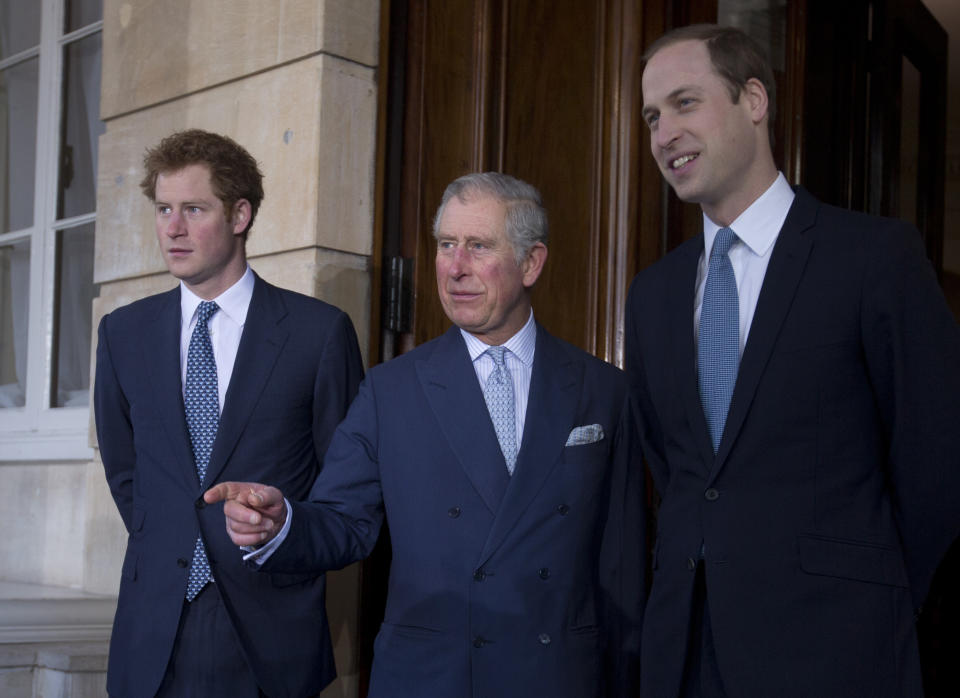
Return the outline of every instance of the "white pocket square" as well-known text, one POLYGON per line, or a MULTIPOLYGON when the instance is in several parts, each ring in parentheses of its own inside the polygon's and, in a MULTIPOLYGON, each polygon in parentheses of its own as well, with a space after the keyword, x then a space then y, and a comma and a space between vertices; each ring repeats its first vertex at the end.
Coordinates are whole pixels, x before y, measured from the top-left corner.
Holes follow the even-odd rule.
POLYGON ((600 441, 604 438, 603 427, 599 424, 586 425, 575 427, 570 433, 565 445, 570 446, 581 445, 593 443, 600 441))

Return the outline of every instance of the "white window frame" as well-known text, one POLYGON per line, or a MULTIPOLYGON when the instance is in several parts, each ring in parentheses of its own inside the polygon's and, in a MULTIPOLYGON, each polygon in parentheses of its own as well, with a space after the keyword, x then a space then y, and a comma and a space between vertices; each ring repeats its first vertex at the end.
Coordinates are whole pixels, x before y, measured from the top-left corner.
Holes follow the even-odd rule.
POLYGON ((54 314, 56 283, 56 244, 58 231, 96 222, 96 211, 65 219, 56 218, 58 186, 63 85, 63 56, 66 45, 103 31, 101 20, 64 34, 65 0, 41 0, 41 28, 39 45, 0 61, 1 69, 39 55, 36 159, 33 226, 25 229, 0 234, 0 245, 30 239, 28 328, 25 403, 23 407, 0 409, 0 462, 59 461, 91 460, 89 407, 50 407, 54 337, 54 314))

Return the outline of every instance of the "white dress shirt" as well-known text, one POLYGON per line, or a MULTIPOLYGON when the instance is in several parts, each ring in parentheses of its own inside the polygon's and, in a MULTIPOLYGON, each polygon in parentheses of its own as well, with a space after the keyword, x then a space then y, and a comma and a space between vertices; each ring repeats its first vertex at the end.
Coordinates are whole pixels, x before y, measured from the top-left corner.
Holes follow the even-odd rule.
MULTIPOLYGON (((220 308, 210 319, 208 324, 217 372, 219 410, 222 415, 225 397, 234 365, 254 286, 254 274, 248 265, 245 272, 237 282, 213 300, 220 308)), ((181 281, 181 325, 180 348, 182 389, 185 389, 189 343, 197 321, 197 310, 202 300, 181 281)))
MULTIPOLYGON (((781 172, 769 188, 735 220, 728 226, 734 231, 736 238, 728 253, 735 276, 739 300, 739 356, 742 357, 766 271, 772 251, 795 195, 781 172)), ((696 281, 694 316, 694 339, 698 342, 699 324, 710 253, 720 226, 703 214, 704 248, 699 260, 696 281)))

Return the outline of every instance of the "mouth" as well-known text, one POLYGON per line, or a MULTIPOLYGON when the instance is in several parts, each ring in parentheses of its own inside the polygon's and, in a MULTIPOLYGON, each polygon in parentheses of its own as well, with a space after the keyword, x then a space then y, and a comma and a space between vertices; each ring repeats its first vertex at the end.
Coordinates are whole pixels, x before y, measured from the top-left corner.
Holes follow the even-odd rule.
POLYGON ((459 301, 470 301, 480 296, 480 293, 463 291, 448 290, 447 293, 452 300, 459 301))
POLYGON ((185 256, 189 254, 191 250, 183 248, 168 248, 166 253, 170 256, 177 257, 185 256))
POLYGON ((686 165, 699 157, 699 153, 695 153, 691 154, 684 154, 669 161, 668 166, 670 170, 675 171, 682 169, 686 165))

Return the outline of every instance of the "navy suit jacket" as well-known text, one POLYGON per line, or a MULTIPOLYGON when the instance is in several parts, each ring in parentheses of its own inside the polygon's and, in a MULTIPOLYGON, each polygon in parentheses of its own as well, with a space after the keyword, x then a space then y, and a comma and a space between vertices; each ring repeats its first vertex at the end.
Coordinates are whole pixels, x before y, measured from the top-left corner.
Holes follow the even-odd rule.
POLYGON ((264 566, 266 570, 291 572, 337 568, 368 555, 386 516, 393 550, 385 620, 376 639, 370 696, 377 697, 549 696, 575 698, 603 695, 635 695, 643 580, 642 469, 630 463, 631 434, 625 377, 619 370, 547 334, 539 326, 523 436, 514 475, 509 477, 475 371, 458 327, 369 373, 346 419, 337 430, 309 502, 293 504, 290 534, 264 566), (604 437, 592 443, 566 445, 573 428, 599 424, 604 437))
POLYGON ((325 578, 320 575, 253 575, 226 534, 222 505, 204 506, 201 492, 220 481, 255 481, 275 485, 292 498, 305 498, 320 469, 332 433, 353 398, 363 372, 354 327, 343 312, 323 302, 269 285, 257 276, 205 481, 201 488, 192 455, 183 407, 180 356, 180 287, 127 305, 105 316, 100 325, 94 402, 100 451, 110 489, 129 534, 110 651, 107 691, 118 696, 153 696, 163 678, 178 627, 195 540, 202 533, 215 580, 259 686, 270 696, 313 696, 335 677, 324 603, 325 578))
POLYGON ((940 558, 960 530, 960 429, 960 333, 946 306, 915 229, 905 224, 822 205, 800 188, 774 248, 743 355, 720 449, 714 456, 698 393, 693 328, 695 280, 702 235, 684 244, 634 280, 627 305, 627 366, 640 391, 643 450, 662 500, 643 638, 643 697, 677 696, 686 650, 695 565, 702 540, 705 546, 705 574, 717 661, 727 693, 732 696, 861 696, 901 698, 921 695, 914 618, 940 558))

